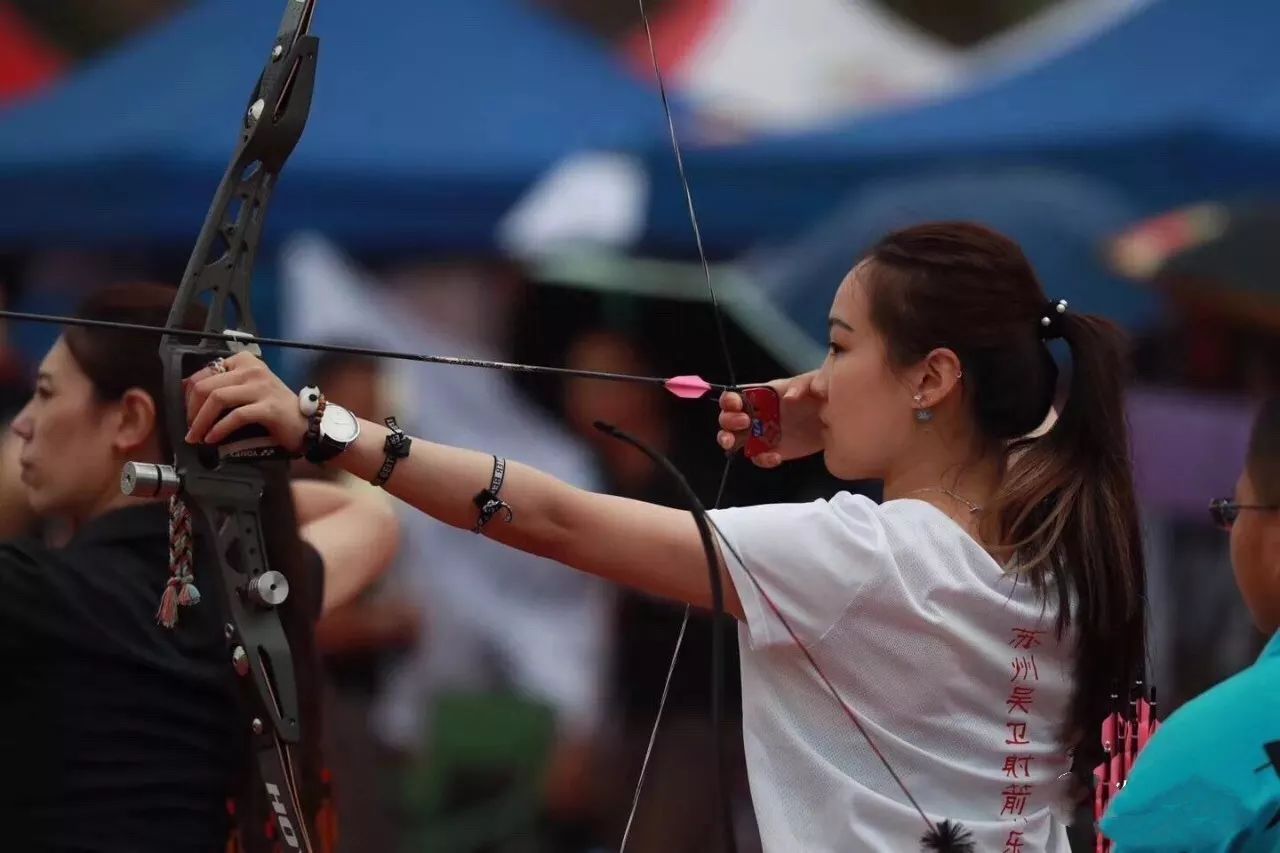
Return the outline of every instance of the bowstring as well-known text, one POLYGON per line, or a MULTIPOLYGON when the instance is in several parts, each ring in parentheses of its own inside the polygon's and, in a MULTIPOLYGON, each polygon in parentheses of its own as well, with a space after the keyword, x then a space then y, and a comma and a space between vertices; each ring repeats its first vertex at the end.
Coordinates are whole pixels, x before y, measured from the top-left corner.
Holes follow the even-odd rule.
MULTIPOLYGON (((731 391, 738 388, 720 306, 714 287, 691 188, 687 175, 670 104, 644 0, 637 0, 655 79, 667 124, 674 157, 714 317, 731 391)), ((708 521, 799 648, 833 697, 884 767, 930 831, 936 831, 936 827, 871 736, 850 704, 844 699, 810 652, 799 639, 789 622, 709 515, 708 521)), ((648 741, 619 852, 624 853, 637 811, 648 768, 691 613, 691 607, 686 605, 662 692, 656 717, 648 741)), ((726 459, 713 508, 720 507, 734 458, 732 452, 726 459)), ((720 686, 713 687, 712 716, 717 718, 720 686)), ((713 636, 719 637, 721 614, 714 614, 713 636)), ((720 734, 717 720, 714 746, 718 756, 720 734)))
MULTIPOLYGON (((712 311, 730 390, 738 387, 722 313, 713 282, 691 188, 687 175, 671 106, 657 53, 651 25, 644 0, 637 0, 640 15, 677 169, 712 311)), ((723 812, 725 838, 733 848, 732 813, 724 788, 725 782, 721 726, 722 722, 723 687, 722 611, 712 614, 712 687, 711 708, 716 799, 723 812)), ((670 689, 693 608, 686 604, 663 686, 658 707, 650 733, 618 853, 624 853, 634 824, 653 751, 662 722, 670 689)), ((730 452, 722 470, 713 508, 720 508, 735 457, 730 452)))
POLYGON ((714 529, 725 546, 788 633, 793 642, 802 653, 829 692, 858 731, 930 831, 936 831, 935 823, 924 811, 901 777, 872 737, 851 705, 840 693, 807 646, 803 643, 790 623, 768 592, 749 569, 739 552, 719 528, 714 519, 708 516, 708 523, 714 529))

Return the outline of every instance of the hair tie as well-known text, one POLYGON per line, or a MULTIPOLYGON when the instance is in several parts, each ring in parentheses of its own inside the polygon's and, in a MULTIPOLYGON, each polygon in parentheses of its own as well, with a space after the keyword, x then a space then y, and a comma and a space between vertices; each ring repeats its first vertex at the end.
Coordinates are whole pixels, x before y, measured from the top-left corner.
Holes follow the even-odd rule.
POLYGON ((1039 320, 1040 330, 1039 329, 1040 338, 1045 341, 1063 338, 1061 319, 1068 309, 1068 301, 1059 299, 1050 301, 1045 305, 1042 315, 1039 320))

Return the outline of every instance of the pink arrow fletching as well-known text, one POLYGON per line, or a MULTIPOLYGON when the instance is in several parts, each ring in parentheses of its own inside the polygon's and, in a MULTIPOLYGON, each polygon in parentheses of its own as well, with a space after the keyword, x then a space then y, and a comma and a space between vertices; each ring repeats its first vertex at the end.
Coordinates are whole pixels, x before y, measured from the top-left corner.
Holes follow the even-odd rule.
POLYGON ((1109 754, 1113 750, 1116 739, 1117 715, 1114 712, 1105 718, 1102 724, 1101 740, 1104 750, 1109 754))
POLYGON ((672 377, 664 383, 665 388, 674 395, 683 399, 699 399, 712 389, 710 383, 698 376, 688 375, 672 377))

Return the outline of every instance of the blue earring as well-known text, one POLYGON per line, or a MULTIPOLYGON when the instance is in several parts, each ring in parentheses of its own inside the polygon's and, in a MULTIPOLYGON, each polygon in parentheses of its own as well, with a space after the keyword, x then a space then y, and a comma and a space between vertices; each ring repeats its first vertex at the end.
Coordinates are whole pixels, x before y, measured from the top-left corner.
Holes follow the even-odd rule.
MULTIPOLYGON (((918 423, 926 423, 932 420, 933 414, 929 408, 922 408, 915 409, 914 416, 918 423)), ((918 404, 922 402, 922 395, 918 394, 914 396, 914 401, 918 404)))

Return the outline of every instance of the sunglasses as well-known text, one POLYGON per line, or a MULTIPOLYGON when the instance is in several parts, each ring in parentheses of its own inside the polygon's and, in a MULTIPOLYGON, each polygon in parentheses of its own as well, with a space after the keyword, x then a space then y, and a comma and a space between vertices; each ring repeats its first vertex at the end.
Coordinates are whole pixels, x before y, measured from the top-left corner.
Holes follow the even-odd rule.
POLYGON ((1223 529, 1230 530, 1239 515, 1240 511, 1245 510, 1274 511, 1280 509, 1280 506, 1240 504, 1231 500, 1222 498, 1211 501, 1209 511, 1215 524, 1223 529))

